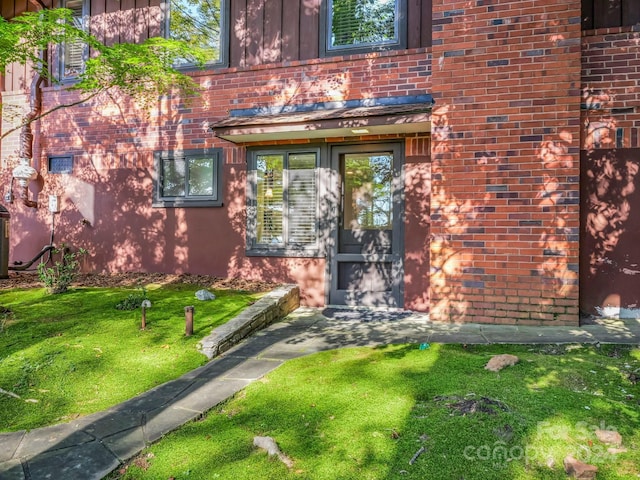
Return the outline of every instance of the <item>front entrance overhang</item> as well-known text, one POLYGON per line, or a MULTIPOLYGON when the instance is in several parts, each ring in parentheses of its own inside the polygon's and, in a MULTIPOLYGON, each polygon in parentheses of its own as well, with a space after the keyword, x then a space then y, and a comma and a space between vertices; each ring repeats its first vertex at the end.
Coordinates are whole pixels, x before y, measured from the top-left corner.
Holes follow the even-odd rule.
POLYGON ((431 94, 406 97, 389 97, 382 99, 369 99, 353 101, 298 105, 267 109, 249 109, 232 111, 229 117, 213 123, 210 128, 216 136, 234 143, 248 143, 284 140, 356 137, 374 135, 425 133, 430 131, 431 125, 430 113, 433 103, 431 94))

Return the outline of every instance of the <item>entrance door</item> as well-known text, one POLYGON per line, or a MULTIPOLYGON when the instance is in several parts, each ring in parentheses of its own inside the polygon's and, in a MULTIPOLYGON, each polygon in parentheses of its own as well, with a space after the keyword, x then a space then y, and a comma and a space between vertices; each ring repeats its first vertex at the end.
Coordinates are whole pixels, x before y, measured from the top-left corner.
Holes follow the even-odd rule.
POLYGON ((402 307, 402 196, 401 159, 402 149, 400 144, 371 144, 367 145, 333 147, 331 163, 339 183, 335 187, 339 193, 337 226, 334 233, 331 251, 329 304, 337 305, 402 307))

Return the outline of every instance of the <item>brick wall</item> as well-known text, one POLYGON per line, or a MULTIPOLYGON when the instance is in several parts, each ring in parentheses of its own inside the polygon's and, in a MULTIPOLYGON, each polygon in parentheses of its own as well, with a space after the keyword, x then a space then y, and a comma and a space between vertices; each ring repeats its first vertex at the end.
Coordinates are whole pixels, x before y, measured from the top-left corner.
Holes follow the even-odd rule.
MULTIPOLYGON (((44 128, 46 149, 53 150, 59 147, 84 155, 90 155, 93 162, 100 158, 107 162, 122 162, 123 155, 136 156, 143 165, 150 161, 149 153, 160 148, 201 148, 205 145, 231 147, 230 143, 213 138, 207 130, 209 123, 226 117, 232 109, 279 106, 321 102, 423 94, 431 92, 430 59, 425 49, 418 49, 400 54, 393 52, 349 56, 265 65, 243 69, 235 68, 220 69, 213 72, 197 72, 192 75, 203 88, 202 97, 195 99, 161 98, 148 118, 128 100, 104 95, 96 98, 80 107, 61 111, 50 117, 44 128), (79 137, 80 128, 83 134, 79 137)), ((45 96, 45 109, 59 102, 70 102, 77 98, 74 93, 51 88, 45 96)))
POLYGON ((437 103, 433 116, 431 228, 431 315, 434 320, 537 324, 577 324, 578 320, 579 144, 580 130, 580 2, 564 0, 514 1, 474 0, 438 0, 434 1, 433 56, 433 92, 437 103))
MULTIPOLYGON (((61 195, 63 210, 56 218, 56 241, 86 247, 90 253, 87 270, 186 272, 296 283, 301 287, 303 304, 323 305, 325 290, 325 263, 323 258, 266 258, 245 256, 245 211, 246 159, 245 148, 214 137, 208 129, 209 124, 225 117, 234 109, 423 94, 431 92, 431 61, 428 50, 416 49, 404 52, 391 52, 320 59, 193 73, 194 78, 203 88, 203 97, 192 99, 162 97, 147 115, 128 99, 113 95, 102 94, 76 107, 57 111, 41 122, 39 170, 44 180, 39 186, 39 200, 45 203, 49 194, 61 195), (152 196, 153 152, 160 150, 208 148, 224 148, 224 206, 220 208, 163 209, 151 207, 152 196), (47 174, 46 163, 49 154, 74 154, 75 172, 73 176, 47 174)), ((43 208, 35 211, 17 203, 9 207, 12 215, 12 259, 29 260, 48 240, 52 216, 43 208)), ((53 86, 44 92, 44 109, 78 100, 77 94, 53 86)), ((413 161, 425 162, 429 156, 423 141, 413 161)), ((428 259, 421 259, 422 272, 412 278, 428 280, 428 259)), ((423 295, 426 288, 414 287, 415 295, 423 295)), ((7 167, 3 172, 4 178, 11 174, 7 167)), ((422 300, 415 305, 429 306, 422 300)), ((361 140, 377 140, 375 136, 361 140)))

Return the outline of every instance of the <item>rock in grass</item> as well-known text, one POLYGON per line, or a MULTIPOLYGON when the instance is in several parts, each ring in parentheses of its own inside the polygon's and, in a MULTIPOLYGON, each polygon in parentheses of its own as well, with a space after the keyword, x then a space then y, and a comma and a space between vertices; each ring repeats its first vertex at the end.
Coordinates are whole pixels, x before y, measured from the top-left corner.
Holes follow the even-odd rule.
POLYGON ((203 289, 196 291, 195 295, 198 300, 205 301, 215 300, 216 296, 207 290, 203 289))
POLYGON ((492 371, 497 372, 508 366, 515 365, 520 359, 516 356, 508 354, 503 354, 501 355, 497 355, 492 357, 488 363, 486 364, 485 369, 492 371))
POLYGON ((564 464, 565 472, 571 477, 580 480, 590 480, 595 479, 598 469, 596 466, 587 464, 576 459, 570 455, 564 458, 564 464))
POLYGON ((595 433, 598 440, 606 444, 613 445, 619 447, 622 443, 622 436, 616 431, 610 430, 596 429, 595 433))
POLYGON ((609 447, 607 450, 607 452, 613 455, 615 455, 628 452, 628 449, 624 447, 609 447))
POLYGON ((278 446, 276 442, 272 437, 268 437, 256 436, 253 441, 254 446, 266 450, 269 456, 276 456, 290 469, 293 465, 293 461, 283 453, 278 446))

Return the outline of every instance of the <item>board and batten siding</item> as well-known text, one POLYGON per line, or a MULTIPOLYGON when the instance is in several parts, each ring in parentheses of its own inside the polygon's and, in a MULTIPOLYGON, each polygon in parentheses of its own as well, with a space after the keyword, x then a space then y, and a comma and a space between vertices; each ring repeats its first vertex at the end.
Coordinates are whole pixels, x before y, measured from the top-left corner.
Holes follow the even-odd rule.
MULTIPOLYGON (((91 32, 100 40, 108 44, 123 42, 136 42, 143 41, 148 38, 161 35, 162 31, 162 21, 161 0, 91 0, 89 5, 90 25, 91 32)), ((12 64, 7 67, 4 77, 4 81, 0 86, 0 91, 25 91, 29 89, 32 76, 31 70, 28 65, 12 64)), ((33 3, 26 0, 2 0, 2 6, 1 13, 3 18, 9 19, 19 15, 26 11, 37 11, 33 3)), ((56 53, 56 46, 50 50, 49 64, 52 68, 53 74, 57 76, 58 64, 56 53)), ((52 6, 60 6, 60 2, 56 0, 52 6)))
MULTIPOLYGON (((27 88, 31 79, 31 68, 18 64, 12 64, 7 66, 7 70, 0 84, 0 90, 5 91, 23 90, 27 88)), ((28 11, 35 11, 37 10, 32 3, 26 0, 2 0, 2 7, 0 11, 3 18, 9 19, 28 11)))
POLYGON ((640 2, 637 0, 582 0, 582 30, 589 30, 603 28, 612 28, 624 26, 631 26, 640 23, 640 2))
MULTIPOLYGON (((307 60, 319 57, 321 33, 321 0, 306 0, 302 1, 284 0, 231 0, 230 67, 239 67, 286 61, 307 60)), ((409 49, 431 46, 431 1, 407 0, 407 45, 409 49)))
MULTIPOLYGON (((229 59, 229 67, 241 67, 318 58, 321 35, 320 28, 321 0, 230 0, 229 59)), ((162 0, 89 0, 90 30, 99 39, 109 45, 121 42, 137 42, 163 34, 162 0)), ((407 0, 407 48, 427 47, 431 45, 431 1, 407 0)), ((31 73, 29 68, 19 65, 12 65, 7 70, 2 91, 23 91, 29 88, 31 73)), ((11 18, 35 7, 27 0, 2 0, 2 17, 11 18)), ((58 66, 54 48, 51 53, 50 63, 56 75, 58 66)), ((60 0, 53 0, 56 7, 60 4, 60 0)))

